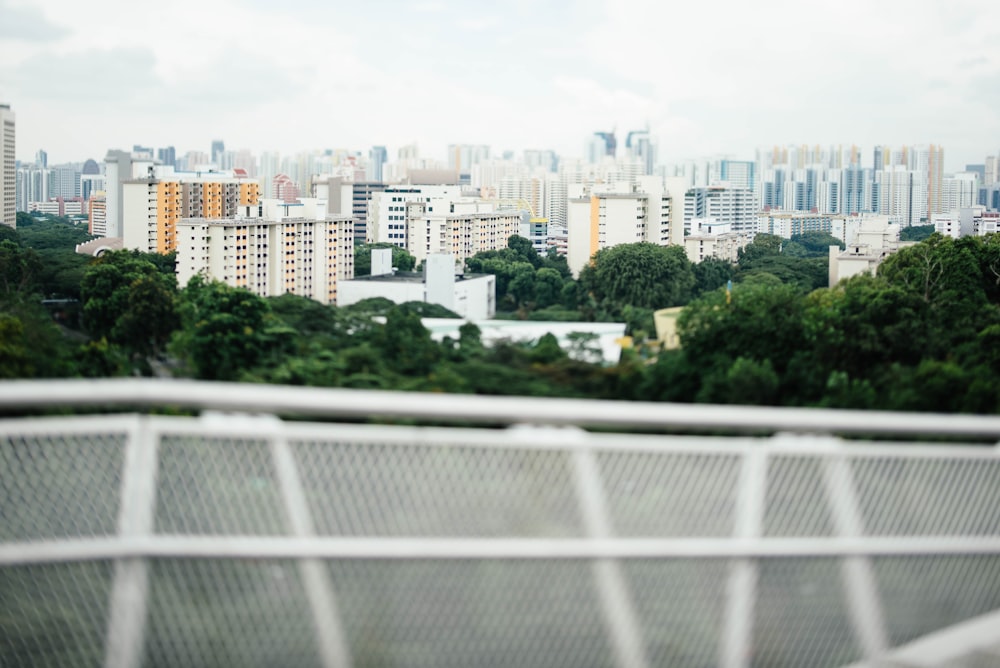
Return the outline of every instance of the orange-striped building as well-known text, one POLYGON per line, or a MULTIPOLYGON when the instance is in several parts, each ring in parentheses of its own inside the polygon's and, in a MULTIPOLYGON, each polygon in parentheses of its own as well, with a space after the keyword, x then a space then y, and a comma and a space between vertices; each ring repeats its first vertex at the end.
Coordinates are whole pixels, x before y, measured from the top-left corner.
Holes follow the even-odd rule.
POLYGON ((177 249, 177 222, 183 218, 233 219, 241 207, 254 206, 260 202, 260 187, 256 180, 248 178, 242 170, 226 172, 169 173, 160 178, 150 178, 125 181, 122 186, 123 232, 124 248, 148 252, 167 253, 177 249))

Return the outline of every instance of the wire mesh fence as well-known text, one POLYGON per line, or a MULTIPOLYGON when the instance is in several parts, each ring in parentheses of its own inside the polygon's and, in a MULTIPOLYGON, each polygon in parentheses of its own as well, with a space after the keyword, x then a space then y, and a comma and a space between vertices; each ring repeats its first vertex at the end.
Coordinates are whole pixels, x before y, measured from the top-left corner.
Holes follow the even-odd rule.
MULTIPOLYGON (((0 421, 0 666, 332 666, 608 666, 837 666, 888 657, 893 648, 1000 608, 1000 452, 993 446, 886 444, 784 434, 771 438, 586 433, 578 429, 528 428, 489 429, 294 422, 244 414, 207 414, 195 419, 116 414, 0 421)), ((592 411, 614 410, 615 405, 591 403, 592 411)), ((517 424, 516 413, 496 421, 517 424)))

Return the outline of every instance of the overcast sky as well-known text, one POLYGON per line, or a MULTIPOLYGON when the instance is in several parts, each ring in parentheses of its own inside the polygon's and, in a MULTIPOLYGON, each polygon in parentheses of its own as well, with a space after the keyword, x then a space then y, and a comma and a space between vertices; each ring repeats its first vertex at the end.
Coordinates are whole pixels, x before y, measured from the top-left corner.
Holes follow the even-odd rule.
POLYGON ((660 0, 417 0, 174 0, 158 3, 125 0, 0 0, 0 102, 10 103, 17 116, 17 157, 29 161, 40 147, 48 151, 50 163, 102 158, 107 149, 141 145, 208 151, 211 139, 223 139, 228 149, 296 151, 331 148, 367 151, 372 144, 387 144, 392 159, 400 145, 416 142, 427 157, 443 157, 447 143, 488 143, 496 151, 547 148, 578 157, 592 131, 616 129, 622 143, 627 130, 649 126, 666 161, 723 154, 752 160, 755 147, 779 144, 860 144, 869 164, 871 145, 944 144, 949 171, 1000 150, 1000 3, 995 0, 731 0, 668 2, 660 0))

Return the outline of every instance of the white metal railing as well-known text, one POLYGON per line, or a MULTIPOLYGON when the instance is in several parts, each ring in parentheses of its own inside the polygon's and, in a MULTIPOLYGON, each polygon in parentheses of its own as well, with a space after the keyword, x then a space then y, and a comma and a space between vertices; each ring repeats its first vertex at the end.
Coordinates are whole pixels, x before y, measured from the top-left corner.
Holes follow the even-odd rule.
POLYGON ((928 633, 1000 608, 1000 450, 991 445, 914 443, 927 436, 995 442, 1000 436, 1000 418, 410 394, 172 381, 9 382, 0 386, 0 411, 62 406, 134 410, 171 407, 202 410, 200 417, 124 414, 18 418, 0 421, 0 653, 0 663, 268 665, 276 662, 321 665, 518 663, 540 665, 837 665, 875 659, 928 633), (343 420, 402 418, 437 423, 484 423, 494 427, 285 422, 274 414, 343 420), (613 427, 667 432, 766 433, 767 437, 608 432, 613 427), (844 440, 830 434, 869 434, 897 441, 844 440))

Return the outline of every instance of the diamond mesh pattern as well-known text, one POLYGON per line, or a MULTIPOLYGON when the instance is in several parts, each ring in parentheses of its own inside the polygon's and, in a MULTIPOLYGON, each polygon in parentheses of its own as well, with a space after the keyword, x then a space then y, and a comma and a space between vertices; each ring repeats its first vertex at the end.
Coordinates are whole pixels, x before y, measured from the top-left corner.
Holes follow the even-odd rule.
POLYGON ((288 533, 280 493, 269 446, 266 441, 234 439, 213 439, 165 436, 161 442, 158 478, 158 500, 155 519, 157 533, 249 535, 278 535, 288 533))
POLYGON ((839 666, 849 664, 861 658, 847 615, 839 561, 834 559, 766 559, 759 562, 758 592, 754 627, 753 666, 783 666, 839 666))
POLYGON ((115 534, 118 514, 124 439, 124 434, 109 433, 97 435, 7 436, 0 439, 0 540, 57 539, 115 534))
POLYGON ((112 567, 106 562, 6 567, 0 568, 0 667, 29 667, 100 666, 104 655, 104 639, 108 617, 112 567))
POLYGON ((550 537, 579 536, 582 532, 568 454, 561 452, 472 447, 447 448, 319 442, 304 442, 293 446, 318 535, 414 536, 545 536, 550 537))
POLYGON ((335 561, 329 565, 341 609, 350 611, 345 617, 345 630, 356 666, 564 666, 568 668, 613 665, 593 586, 590 566, 586 562, 528 561, 391 562, 335 561))
POLYGON ((645 642, 649 666, 715 666, 718 660, 719 640, 721 635, 728 563, 722 560, 706 561, 678 560, 629 560, 621 562, 642 626, 641 634, 645 642))
POLYGON ((823 458, 782 456, 769 458, 764 526, 764 536, 820 537, 832 535, 832 524, 820 466, 824 465, 823 458))
POLYGON ((872 560, 883 602, 890 639, 893 645, 903 644, 930 632, 1000 608, 1000 556, 934 557, 876 558, 872 560))
POLYGON ((1000 535, 1000 461, 927 459, 868 458, 854 460, 853 465, 860 509, 865 519, 866 532, 871 535, 1000 535))
MULTIPOLYGON (((593 561, 540 559, 328 560, 320 566, 329 573, 354 665, 459 666, 484 665, 606 666, 614 663, 612 640, 595 583, 593 561)), ((455 445, 407 441, 404 433, 370 427, 381 443, 308 424, 288 443, 313 523, 322 537, 584 538, 574 447, 455 445)), ((313 618, 296 559, 149 559, 149 590, 142 660, 144 666, 311 666, 320 663, 313 618)), ((101 422, 100 434, 61 432, 28 436, 9 428, 0 438, 0 544, 113 536, 117 528, 127 429, 101 422)), ((269 442, 257 431, 248 438, 208 436, 153 418, 151 433, 162 433, 157 464, 154 533, 181 536, 287 536, 290 532, 269 442)), ((866 536, 1000 536, 1000 461, 981 454, 953 456, 945 451, 915 456, 851 448, 847 466, 837 466, 836 495, 853 489, 866 536)), ((613 537, 729 538, 735 534, 744 455, 673 444, 666 437, 662 451, 619 449, 617 443, 593 454, 613 537)), ((96 562, 0 567, 0 666, 100 665, 104 657, 114 563, 96 562)), ((751 663, 757 666, 836 666, 863 658, 846 610, 842 559, 812 558, 758 558, 751 663)), ((671 558, 618 560, 649 665, 712 666, 719 660, 730 564, 724 559, 671 558)), ((890 647, 1000 608, 1000 556, 871 557, 890 647)), ((823 473, 831 450, 791 450, 785 445, 768 456, 763 528, 765 537, 830 537, 835 530, 823 473)), ((836 517, 843 526, 856 524, 849 503, 836 517)))
POLYGON ((615 536, 690 537, 720 537, 732 535, 740 460, 735 456, 653 453, 601 453, 598 459, 615 536))
POLYGON ((187 560, 158 560, 151 563, 148 625, 143 665, 149 668, 179 666, 235 666, 269 668, 275 666, 319 666, 313 622, 295 561, 187 560))

